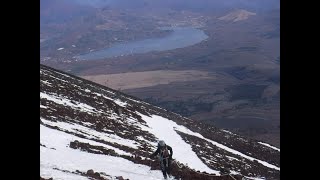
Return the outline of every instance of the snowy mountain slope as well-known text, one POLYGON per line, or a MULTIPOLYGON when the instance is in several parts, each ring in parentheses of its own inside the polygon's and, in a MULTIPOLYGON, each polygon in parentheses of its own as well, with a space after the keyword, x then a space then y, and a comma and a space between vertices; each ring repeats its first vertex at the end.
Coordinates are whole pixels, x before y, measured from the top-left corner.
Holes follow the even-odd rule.
POLYGON ((172 175, 176 179, 240 179, 244 177, 248 178, 269 179, 280 179, 280 150, 262 142, 250 140, 227 131, 203 124, 151 105, 138 99, 80 78, 41 65, 40 72, 40 172, 41 178, 66 179, 115 179, 119 176, 132 180, 163 179, 158 162, 147 158, 155 149, 158 140, 163 138, 173 149, 172 175))

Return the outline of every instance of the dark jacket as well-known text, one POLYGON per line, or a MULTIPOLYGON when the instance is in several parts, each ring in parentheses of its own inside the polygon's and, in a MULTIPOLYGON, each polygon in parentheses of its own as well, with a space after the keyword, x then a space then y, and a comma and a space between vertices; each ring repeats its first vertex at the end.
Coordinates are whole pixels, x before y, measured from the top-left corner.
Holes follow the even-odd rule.
MULTIPOLYGON (((163 154, 163 153, 160 147, 158 146, 157 150, 152 154, 151 153, 150 158, 152 158, 157 155, 160 154, 161 157, 163 154)), ((171 159, 172 159, 173 152, 172 148, 168 145, 164 146, 166 147, 169 152, 170 152, 168 156, 170 160, 171 159)), ((165 158, 167 157, 163 157, 161 158, 165 158)))

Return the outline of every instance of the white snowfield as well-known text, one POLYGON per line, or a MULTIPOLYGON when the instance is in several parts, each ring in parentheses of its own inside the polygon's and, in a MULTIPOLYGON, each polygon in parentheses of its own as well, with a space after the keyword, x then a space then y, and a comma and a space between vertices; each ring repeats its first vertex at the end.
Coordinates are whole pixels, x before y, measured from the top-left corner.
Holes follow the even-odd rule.
POLYGON ((83 139, 74 136, 63 132, 40 125, 40 143, 46 146, 47 148, 40 146, 40 176, 46 178, 52 177, 55 180, 86 180, 89 178, 71 173, 77 170, 84 172, 87 172, 87 170, 92 169, 96 172, 103 172, 112 176, 111 180, 116 180, 116 176, 122 176, 131 180, 161 180, 164 178, 160 170, 150 170, 150 167, 144 165, 136 164, 123 158, 96 154, 91 154, 75 149, 69 148, 68 146, 70 142, 76 140, 83 141, 83 139), (55 169, 66 170, 70 172, 70 173, 60 171, 55 169))
MULTIPOLYGON (((41 177, 57 179, 87 179, 87 178, 76 174, 63 172, 56 169, 65 170, 72 172, 78 170, 84 172, 90 169, 94 169, 97 172, 103 172, 116 178, 116 176, 122 176, 134 180, 139 180, 143 179, 148 180, 152 180, 163 179, 161 171, 157 170, 151 171, 150 167, 142 165, 136 164, 123 158, 104 155, 92 154, 73 149, 68 147, 69 143, 76 140, 94 145, 104 146, 104 147, 115 150, 118 153, 128 155, 128 153, 116 148, 93 141, 77 137, 67 133, 40 125, 40 143, 48 148, 40 146, 40 173, 41 177)), ((191 131, 185 127, 178 125, 174 122, 160 116, 153 115, 152 118, 139 113, 138 113, 147 123, 148 127, 141 125, 143 129, 153 133, 157 138, 166 140, 166 143, 172 147, 174 151, 173 158, 196 170, 203 171, 210 173, 220 174, 219 171, 211 169, 204 164, 192 150, 190 145, 185 142, 176 132, 176 130, 202 138, 216 145, 226 149, 231 152, 239 154, 236 150, 229 149, 217 143, 202 137, 200 134, 191 131), (161 133, 165 131, 168 133, 161 133)), ((57 126, 60 128, 70 131, 77 129, 101 138, 113 142, 114 138, 109 139, 108 135, 97 134, 94 130, 78 125, 73 125, 68 123, 48 121, 42 118, 41 120, 46 124, 57 126)), ((134 143, 125 140, 115 139, 124 144, 132 147, 134 143)), ((262 178, 254 178, 258 180, 262 178)), ((236 172, 232 174, 238 174, 236 172)))
POLYGON ((205 171, 209 173, 214 173, 220 175, 219 171, 217 170, 213 170, 211 169, 200 160, 189 144, 188 144, 182 139, 180 135, 175 132, 175 128, 179 126, 174 122, 160 116, 153 115, 152 117, 149 117, 139 113, 136 113, 141 116, 143 120, 147 122, 147 124, 150 128, 149 127, 148 131, 153 134, 160 140, 165 140, 166 144, 167 144, 173 148, 173 158, 177 160, 182 163, 183 163, 196 170, 205 171), (165 132, 167 133, 162 133, 165 132))

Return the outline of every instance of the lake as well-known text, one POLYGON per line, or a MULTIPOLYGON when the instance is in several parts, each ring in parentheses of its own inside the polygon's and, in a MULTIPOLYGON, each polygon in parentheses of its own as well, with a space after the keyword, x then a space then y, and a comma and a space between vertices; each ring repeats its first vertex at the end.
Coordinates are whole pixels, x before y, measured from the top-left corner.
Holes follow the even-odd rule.
POLYGON ((108 48, 102 49, 97 51, 93 51, 89 53, 77 56, 75 58, 82 60, 91 60, 107 58, 122 56, 140 53, 147 53, 153 51, 163 51, 175 49, 182 48, 196 44, 208 38, 208 36, 201 30, 191 27, 168 27, 160 29, 167 30, 173 30, 173 32, 165 37, 157 38, 153 38, 142 40, 133 41, 131 42, 114 44, 114 45, 108 48))

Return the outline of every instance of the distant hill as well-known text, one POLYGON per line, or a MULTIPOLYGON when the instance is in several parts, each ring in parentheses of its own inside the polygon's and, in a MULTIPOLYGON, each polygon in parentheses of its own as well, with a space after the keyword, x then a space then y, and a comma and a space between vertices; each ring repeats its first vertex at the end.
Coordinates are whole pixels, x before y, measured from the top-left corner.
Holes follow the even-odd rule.
POLYGON ((256 15, 256 13, 251 12, 241 9, 239 10, 237 10, 230 13, 224 16, 218 18, 219 20, 232 21, 234 22, 246 20, 247 19, 251 16, 256 15))

